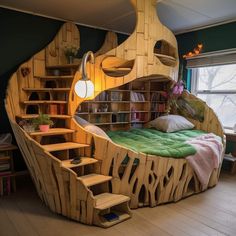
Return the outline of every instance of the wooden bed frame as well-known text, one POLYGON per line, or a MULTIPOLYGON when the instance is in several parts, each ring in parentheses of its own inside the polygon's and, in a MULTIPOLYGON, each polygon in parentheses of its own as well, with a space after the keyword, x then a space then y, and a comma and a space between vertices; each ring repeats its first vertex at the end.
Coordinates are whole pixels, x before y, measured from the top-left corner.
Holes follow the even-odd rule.
MULTIPOLYGON (((77 70, 80 61, 78 60, 73 64, 66 64, 66 59, 63 52, 63 44, 80 44, 78 28, 71 23, 66 23, 52 42, 44 49, 35 55, 28 61, 22 64, 12 76, 7 89, 6 108, 9 119, 18 144, 40 197, 49 207, 53 211, 85 224, 93 224, 103 227, 109 227, 131 217, 130 209, 142 206, 154 206, 168 202, 177 201, 192 194, 202 192, 200 184, 192 169, 184 159, 163 158, 134 152, 96 135, 93 135, 77 124, 73 117, 78 107, 84 100, 77 97, 74 91, 74 85, 82 76, 77 70), (46 133, 39 132, 27 133, 18 125, 18 120, 32 119, 38 114, 27 114, 30 105, 38 112, 47 112, 51 105, 55 105, 60 113, 50 115, 56 122, 56 128, 52 128, 46 133), (114 211, 119 217, 114 221, 108 221, 103 215, 114 211), (70 164, 71 154, 82 156, 80 164, 70 164), (56 137, 64 138, 64 142, 55 143, 56 137), (37 95, 39 100, 30 100, 32 93, 37 95), (128 156, 129 160, 127 165, 123 166, 122 161, 128 156), (59 70, 60 75, 54 75, 55 70, 59 70), (53 87, 46 87, 53 82, 53 87), (28 73, 22 73, 23 69, 28 73), (137 165, 135 159, 139 160, 137 165)), ((88 74, 95 85, 95 93, 89 100, 95 97, 104 90, 114 88, 140 78, 177 81, 179 64, 176 39, 172 33, 164 26, 160 22, 156 14, 156 0, 132 0, 137 16, 137 24, 134 32, 125 42, 118 46, 116 37, 114 33, 108 33, 103 46, 96 54, 95 64, 86 63, 88 74), (154 54, 154 48, 157 41, 161 42, 161 48, 154 54)), ((206 105, 204 122, 191 121, 195 124, 196 128, 217 134, 224 140, 223 131, 219 121, 212 109, 206 105)), ((211 187, 217 184, 220 168, 213 170, 208 186, 211 187)), ((185 93, 190 99, 195 98, 192 94, 185 93)))

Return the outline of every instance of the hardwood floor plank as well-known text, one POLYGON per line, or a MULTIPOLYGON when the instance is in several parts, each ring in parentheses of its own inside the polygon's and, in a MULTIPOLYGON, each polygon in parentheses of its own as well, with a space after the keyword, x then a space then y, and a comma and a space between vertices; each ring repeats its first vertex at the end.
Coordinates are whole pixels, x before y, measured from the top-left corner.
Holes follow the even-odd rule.
POLYGON ((152 208, 141 208, 136 210, 132 210, 133 217, 131 219, 107 229, 84 225, 67 219, 50 211, 41 201, 37 195, 31 181, 27 184, 24 180, 21 186, 17 186, 17 192, 5 197, 0 198, 0 235, 7 236, 21 236, 29 235, 50 236, 54 235, 61 236, 112 236, 118 236, 122 235, 133 236, 203 236, 223 236, 227 235, 232 236, 236 236, 236 189, 235 187, 236 177, 228 174, 222 174, 219 184, 214 188, 205 192, 182 200, 176 203, 168 204, 152 208))
POLYGON ((8 217, 14 226, 19 235, 28 235, 35 236, 39 235, 35 230, 31 224, 29 222, 22 211, 18 208, 13 196, 9 196, 8 198, 6 197, 2 198, 0 202, 1 206, 1 207, 5 212, 8 217))
POLYGON ((5 211, 2 207, 1 200, 0 203, 0 235, 9 236, 18 236, 19 234, 15 228, 13 224, 9 218, 5 211))

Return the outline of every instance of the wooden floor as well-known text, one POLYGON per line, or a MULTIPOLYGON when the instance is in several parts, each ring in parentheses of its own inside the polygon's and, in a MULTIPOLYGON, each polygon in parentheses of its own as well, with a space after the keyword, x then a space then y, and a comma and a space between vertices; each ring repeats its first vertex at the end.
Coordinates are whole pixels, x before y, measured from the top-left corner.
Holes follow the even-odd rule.
POLYGON ((221 174, 220 183, 214 188, 203 193, 184 199, 177 203, 160 206, 153 208, 141 208, 137 210, 133 210, 133 218, 108 229, 104 229, 92 226, 83 225, 69 220, 53 213, 41 202, 37 195, 33 186, 30 181, 24 181, 23 187, 19 182, 17 192, 9 196, 0 198, 0 236, 13 236, 17 235, 28 236, 40 235, 45 236, 100 236, 115 236, 119 235, 134 236, 156 236, 169 235, 178 236, 193 235, 197 236, 206 235, 210 235, 214 236, 219 235, 236 235, 236 175, 230 175, 225 173, 221 174))

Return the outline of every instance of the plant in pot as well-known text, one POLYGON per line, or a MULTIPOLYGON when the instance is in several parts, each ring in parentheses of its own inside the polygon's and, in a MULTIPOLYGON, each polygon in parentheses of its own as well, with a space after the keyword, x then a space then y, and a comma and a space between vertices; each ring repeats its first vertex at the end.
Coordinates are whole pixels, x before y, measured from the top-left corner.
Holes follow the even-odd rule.
POLYGON ((38 129, 42 132, 47 132, 49 130, 50 126, 52 126, 54 124, 52 120, 50 119, 49 115, 40 113, 38 117, 34 119, 33 118, 33 123, 37 129, 38 129))
POLYGON ((78 52, 79 48, 75 45, 66 45, 64 48, 64 53, 67 59, 67 63, 69 64, 73 64, 74 59, 76 56, 78 52))

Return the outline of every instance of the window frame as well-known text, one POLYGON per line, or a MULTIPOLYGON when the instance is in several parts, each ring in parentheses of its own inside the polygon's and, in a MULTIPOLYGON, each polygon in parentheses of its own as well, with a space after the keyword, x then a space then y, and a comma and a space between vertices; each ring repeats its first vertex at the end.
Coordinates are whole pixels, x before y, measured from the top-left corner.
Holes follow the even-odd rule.
MULTIPOLYGON (((217 94, 221 95, 225 94, 229 95, 232 94, 236 94, 236 89, 228 90, 198 90, 199 76, 199 69, 205 67, 210 67, 208 66, 202 66, 200 67, 188 68, 188 70, 191 70, 191 93, 192 93, 199 98, 198 95, 199 94, 207 95, 209 94, 214 95, 212 94, 217 94)), ((233 130, 233 127, 226 126, 222 124, 225 129, 229 129, 233 130)), ((216 65, 211 65, 214 66, 221 66, 228 65, 227 62, 226 64, 216 65)), ((235 64, 236 67, 236 63, 232 63, 235 64)))

